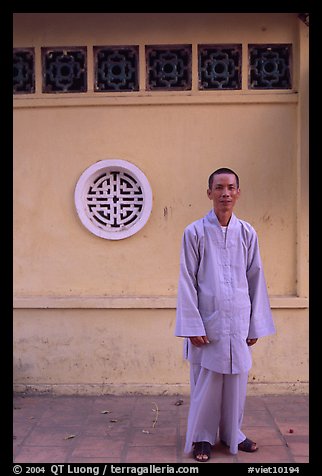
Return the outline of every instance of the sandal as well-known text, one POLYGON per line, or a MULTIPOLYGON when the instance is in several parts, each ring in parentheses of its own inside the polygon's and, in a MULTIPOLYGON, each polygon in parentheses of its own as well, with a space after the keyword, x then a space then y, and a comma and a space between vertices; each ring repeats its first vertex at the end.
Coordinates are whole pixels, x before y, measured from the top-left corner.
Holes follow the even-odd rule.
MULTIPOLYGON (((247 438, 244 441, 238 444, 238 448, 240 451, 249 452, 254 452, 258 450, 258 448, 256 445, 256 443, 251 440, 247 438)), ((223 445, 227 447, 229 447, 229 446, 225 441, 221 440, 220 440, 223 445)))
POLYGON ((258 450, 256 443, 251 440, 247 438, 244 441, 238 444, 238 448, 240 451, 249 452, 254 452, 258 450))
POLYGON ((200 441, 202 442, 198 442, 194 443, 194 447, 193 454, 194 458, 199 462, 205 462, 209 460, 210 459, 211 447, 210 443, 206 441, 200 441))

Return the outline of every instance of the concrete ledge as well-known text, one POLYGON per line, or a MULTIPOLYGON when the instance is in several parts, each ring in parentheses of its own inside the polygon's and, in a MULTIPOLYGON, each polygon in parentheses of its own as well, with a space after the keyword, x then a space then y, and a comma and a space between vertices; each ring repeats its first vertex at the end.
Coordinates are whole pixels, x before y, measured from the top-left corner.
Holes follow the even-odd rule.
MULTIPOLYGON (((14 392, 18 393, 33 394, 66 395, 137 395, 190 395, 190 386, 188 382, 187 384, 171 384, 167 385, 147 384, 14 384, 14 392)), ((248 387, 247 394, 251 396, 278 395, 289 394, 308 395, 309 391, 309 386, 308 382, 287 382, 275 383, 271 382, 261 383, 255 383, 249 382, 248 387)))
MULTIPOLYGON (((18 296, 14 298, 14 308, 19 309, 54 309, 58 308, 71 309, 151 309, 176 309, 176 296, 18 296)), ((281 308, 285 309, 289 308, 302 309, 308 308, 308 298, 296 296, 270 296, 271 309, 277 309, 281 308)))
POLYGON ((14 96, 13 105, 13 109, 24 108, 77 107, 94 106, 98 107, 105 106, 136 106, 157 105, 161 106, 196 105, 231 104, 271 104, 275 103, 288 104, 297 104, 299 96, 296 91, 287 91, 279 92, 267 90, 265 92, 259 91, 209 91, 167 92, 167 96, 156 92, 140 92, 136 93, 132 92, 128 93, 124 92, 120 93, 100 93, 99 97, 95 94, 89 92, 84 94, 66 93, 61 98, 59 95, 47 97, 43 94, 35 94, 31 97, 27 95, 14 96))

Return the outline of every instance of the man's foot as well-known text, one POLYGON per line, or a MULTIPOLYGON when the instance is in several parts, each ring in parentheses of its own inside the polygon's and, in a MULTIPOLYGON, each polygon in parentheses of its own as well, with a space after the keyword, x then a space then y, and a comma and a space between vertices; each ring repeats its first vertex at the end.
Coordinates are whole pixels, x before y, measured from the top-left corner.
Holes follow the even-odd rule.
POLYGON ((247 438, 237 446, 240 451, 249 452, 254 452, 258 450, 256 443, 247 438))
MULTIPOLYGON (((251 440, 247 438, 244 441, 238 444, 238 450, 246 452, 254 452, 258 450, 256 443, 251 440)), ((229 447, 229 446, 225 441, 221 440, 221 443, 227 447, 229 447)))
POLYGON ((200 441, 202 442, 198 442, 194 443, 193 455, 195 459, 199 462, 205 462, 209 460, 211 451, 211 446, 209 442, 205 441, 200 441))

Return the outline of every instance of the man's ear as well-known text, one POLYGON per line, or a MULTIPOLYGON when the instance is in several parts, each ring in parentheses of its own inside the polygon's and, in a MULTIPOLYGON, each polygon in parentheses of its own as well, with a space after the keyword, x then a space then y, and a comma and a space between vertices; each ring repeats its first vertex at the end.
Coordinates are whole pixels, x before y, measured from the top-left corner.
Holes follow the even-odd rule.
POLYGON ((209 199, 212 199, 212 190, 208 188, 207 191, 207 195, 209 199))

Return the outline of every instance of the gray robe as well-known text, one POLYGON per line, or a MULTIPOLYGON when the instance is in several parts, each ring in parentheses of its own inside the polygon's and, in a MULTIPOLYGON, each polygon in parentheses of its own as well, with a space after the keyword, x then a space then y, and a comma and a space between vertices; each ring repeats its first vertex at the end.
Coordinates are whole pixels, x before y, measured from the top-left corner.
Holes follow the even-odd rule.
POLYGON ((213 209, 207 215, 186 227, 183 236, 180 260, 180 273, 178 290, 175 335, 182 337, 207 335, 211 343, 199 347, 193 346, 189 339, 185 339, 185 357, 192 363, 197 363, 209 370, 225 374, 235 374, 249 371, 252 364, 250 349, 246 342, 246 338, 259 338, 275 332, 259 250, 257 234, 251 225, 232 214, 225 236, 213 209))

